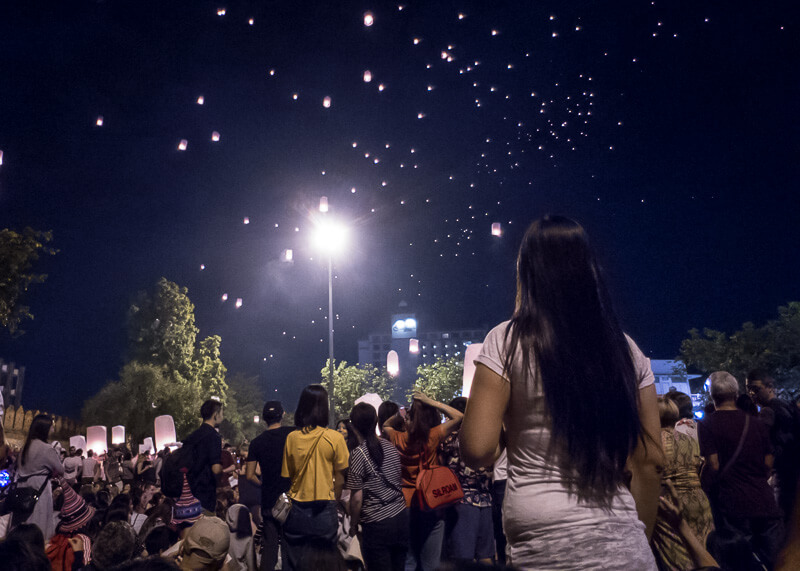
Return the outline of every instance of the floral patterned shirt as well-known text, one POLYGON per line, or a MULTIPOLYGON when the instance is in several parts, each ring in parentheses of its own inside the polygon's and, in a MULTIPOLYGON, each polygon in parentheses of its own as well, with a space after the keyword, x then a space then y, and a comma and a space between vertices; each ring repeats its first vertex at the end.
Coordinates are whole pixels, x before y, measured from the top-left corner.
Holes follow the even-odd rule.
POLYGON ((453 432, 440 445, 439 449, 442 465, 447 466, 456 474, 463 489, 464 497, 460 502, 478 507, 491 507, 491 473, 492 467, 474 470, 466 466, 460 457, 458 436, 458 432, 453 432))

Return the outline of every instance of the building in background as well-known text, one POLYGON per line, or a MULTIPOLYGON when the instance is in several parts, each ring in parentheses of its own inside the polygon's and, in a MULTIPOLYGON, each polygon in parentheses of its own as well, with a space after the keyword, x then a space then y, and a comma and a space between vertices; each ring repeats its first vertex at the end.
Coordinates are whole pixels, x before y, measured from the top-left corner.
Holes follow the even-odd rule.
POLYGON ((13 406, 16 408, 21 405, 22 390, 24 382, 25 367, 19 367, 13 362, 8 363, 0 358, 0 389, 2 395, 4 406, 13 406))
POLYGON ((432 363, 441 358, 447 359, 453 357, 463 359, 465 347, 473 343, 482 343, 487 333, 486 327, 476 327, 464 329, 447 329, 435 331, 426 331, 420 328, 415 313, 411 312, 405 302, 401 302, 396 313, 391 316, 388 331, 372 333, 366 339, 358 341, 358 363, 364 365, 370 364, 381 368, 386 366, 388 353, 393 350, 398 354, 399 369, 394 397, 399 402, 404 402, 415 381, 418 366, 432 363))

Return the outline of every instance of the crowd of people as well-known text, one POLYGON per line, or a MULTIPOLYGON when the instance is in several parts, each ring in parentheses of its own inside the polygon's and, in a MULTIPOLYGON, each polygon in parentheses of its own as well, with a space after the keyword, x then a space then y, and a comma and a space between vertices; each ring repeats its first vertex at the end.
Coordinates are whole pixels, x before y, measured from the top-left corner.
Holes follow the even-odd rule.
POLYGON ((133 455, 124 445, 99 455, 74 449, 64 452, 50 438, 53 422, 47 415, 35 416, 21 451, 3 444, 0 461, 12 476, 6 488, 0 531, 0 566, 4 569, 159 569, 432 571, 490 566, 512 569, 741 570, 800 570, 800 505, 795 501, 800 474, 800 412, 796 405, 779 399, 771 375, 757 369, 746 375, 744 392, 733 375, 720 370, 709 377, 710 404, 704 420, 696 421, 691 396, 675 391, 657 397, 649 361, 620 327, 584 230, 571 219, 550 216, 534 222, 524 237, 517 261, 517 302, 513 316, 490 331, 479 354, 470 395, 442 403, 415 392, 408 407, 387 400, 377 408, 360 402, 332 430, 327 391, 320 385, 307 385, 296 404, 293 426, 286 426, 283 404, 274 400, 263 405, 264 432, 237 450, 222 440, 217 430, 225 412, 220 402, 211 398, 200 409, 202 424, 174 451, 133 455))

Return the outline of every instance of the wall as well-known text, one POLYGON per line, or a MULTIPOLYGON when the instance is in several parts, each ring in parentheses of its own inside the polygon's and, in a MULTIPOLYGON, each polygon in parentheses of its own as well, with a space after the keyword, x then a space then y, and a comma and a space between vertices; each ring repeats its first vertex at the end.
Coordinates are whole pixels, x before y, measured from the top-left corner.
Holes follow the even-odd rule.
MULTIPOLYGON (((23 445, 33 418, 44 411, 34 410, 26 410, 22 407, 6 406, 3 423, 6 439, 11 445, 21 446, 23 445)), ((54 415, 55 424, 52 439, 60 440, 67 450, 69 438, 77 434, 85 434, 85 427, 79 423, 68 418, 54 415)))

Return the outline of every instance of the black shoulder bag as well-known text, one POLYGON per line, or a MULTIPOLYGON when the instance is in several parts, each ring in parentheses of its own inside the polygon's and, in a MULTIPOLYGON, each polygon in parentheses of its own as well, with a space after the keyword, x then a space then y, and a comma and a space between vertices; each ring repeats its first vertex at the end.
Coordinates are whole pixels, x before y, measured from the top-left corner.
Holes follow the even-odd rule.
POLYGON ((30 487, 20 487, 18 483, 26 481, 30 478, 42 474, 33 474, 23 477, 17 477, 13 483, 6 500, 8 509, 13 515, 13 522, 22 522, 28 519, 32 514, 36 505, 50 480, 51 472, 47 471, 45 480, 40 488, 36 490, 30 487))

